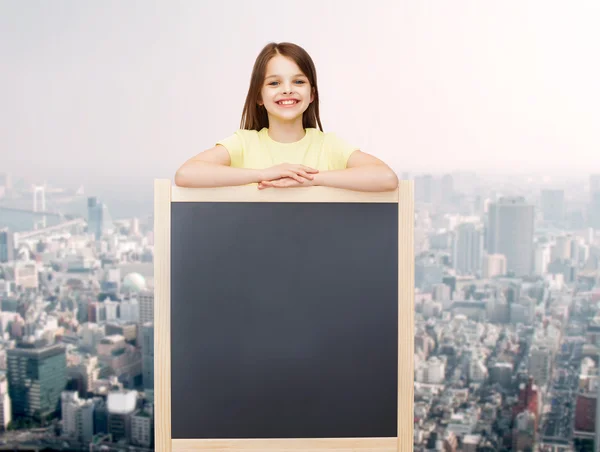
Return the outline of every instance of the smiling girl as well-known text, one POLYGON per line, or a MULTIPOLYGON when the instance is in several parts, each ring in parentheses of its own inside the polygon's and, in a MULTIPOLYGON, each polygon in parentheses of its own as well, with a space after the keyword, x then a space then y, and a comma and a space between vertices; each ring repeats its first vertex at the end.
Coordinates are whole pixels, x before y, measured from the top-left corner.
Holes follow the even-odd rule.
POLYGON ((187 161, 176 171, 175 184, 184 187, 215 187, 244 185, 256 183, 258 189, 321 186, 334 187, 359 191, 384 191, 395 190, 398 185, 398 177, 384 162, 352 146, 333 133, 324 133, 319 114, 319 96, 316 71, 312 60, 306 51, 297 45, 283 42, 267 44, 258 56, 255 62, 241 120, 241 128, 231 136, 218 142, 215 146, 198 154, 187 161))

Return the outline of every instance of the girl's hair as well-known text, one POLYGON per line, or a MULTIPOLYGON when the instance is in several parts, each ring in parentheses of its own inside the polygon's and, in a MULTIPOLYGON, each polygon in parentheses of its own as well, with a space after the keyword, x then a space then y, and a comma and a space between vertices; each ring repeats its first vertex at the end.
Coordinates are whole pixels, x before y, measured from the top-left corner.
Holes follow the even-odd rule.
POLYGON ((258 103, 266 74, 266 68, 268 63, 274 56, 279 55, 292 59, 308 79, 314 96, 314 100, 303 114, 303 128, 316 128, 318 123, 319 130, 323 131, 319 113, 319 98, 316 72, 314 64, 308 53, 298 45, 287 42, 277 43, 271 42, 262 49, 255 62, 243 111, 240 129, 260 131, 264 127, 269 127, 268 113, 263 105, 259 107, 258 103))

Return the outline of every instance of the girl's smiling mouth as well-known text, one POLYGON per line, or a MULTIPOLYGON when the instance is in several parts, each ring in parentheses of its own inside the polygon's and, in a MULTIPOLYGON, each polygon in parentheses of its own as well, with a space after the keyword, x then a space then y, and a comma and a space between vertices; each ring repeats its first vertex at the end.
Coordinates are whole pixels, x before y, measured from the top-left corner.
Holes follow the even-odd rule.
POLYGON ((295 99, 283 99, 285 100, 277 101, 276 104, 283 107, 288 107, 296 105, 299 101, 295 99))

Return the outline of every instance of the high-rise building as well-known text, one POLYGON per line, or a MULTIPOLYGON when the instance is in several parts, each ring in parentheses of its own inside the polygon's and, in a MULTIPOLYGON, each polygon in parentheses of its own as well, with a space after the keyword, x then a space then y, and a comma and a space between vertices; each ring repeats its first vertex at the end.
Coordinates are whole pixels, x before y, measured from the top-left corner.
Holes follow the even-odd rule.
POLYGON ((600 230, 600 191, 593 193, 590 205, 589 212, 589 225, 595 229, 600 230))
POLYGON ((145 389, 154 389, 154 329, 152 321, 142 325, 142 361, 143 385, 145 389))
POLYGON ((132 444, 142 446, 148 448, 152 446, 153 440, 153 419, 152 412, 148 410, 139 410, 132 416, 131 423, 131 440, 132 444))
POLYGON ((12 189, 12 182, 10 174, 6 173, 0 173, 0 187, 4 187, 7 191, 8 190, 12 189))
POLYGON ((84 444, 89 443, 92 439, 94 432, 94 421, 93 417, 94 411, 94 403, 93 399, 82 400, 78 398, 78 393, 73 391, 64 391, 61 395, 61 408, 63 427, 63 434, 66 436, 84 444))
POLYGON ((434 182, 433 178, 431 174, 427 174, 415 177, 414 182, 415 197, 415 201, 419 202, 430 203, 433 201, 434 195, 434 182))
POLYGON ((104 203, 100 202, 97 197, 88 197, 88 232, 94 234, 95 239, 98 240, 113 227, 107 207, 104 203))
POLYGON ((450 174, 446 174, 442 177, 441 182, 441 201, 444 203, 450 203, 453 201, 454 193, 454 177, 450 174))
POLYGON ((456 227, 453 244, 453 261, 454 267, 460 274, 467 275, 472 275, 481 270, 483 251, 483 230, 481 226, 471 223, 462 223, 456 227))
POLYGON ((107 400, 108 416, 108 431, 113 437, 114 441, 118 441, 123 439, 127 441, 131 440, 131 424, 132 416, 136 409, 137 391, 121 391, 109 393, 107 400))
POLYGON ((565 211, 564 190, 560 189, 545 189, 541 191, 541 208, 544 221, 556 223, 561 223, 565 217, 565 211))
POLYGON ((585 392, 581 392, 576 395, 575 412, 574 427, 575 431, 591 433, 595 432, 597 400, 597 394, 595 391, 585 392))
POLYGON ((540 276, 544 275, 547 271, 548 266, 551 260, 551 253, 550 246, 546 243, 537 243, 534 249, 534 274, 540 276))
POLYGON ((153 291, 144 290, 137 295, 139 302, 139 316, 140 324, 144 325, 143 324, 154 321, 154 295, 153 291))
POLYGON ((0 432, 5 431, 12 419, 11 412, 11 402, 8 391, 8 382, 5 375, 0 375, 0 432))
POLYGON ((514 272, 515 276, 521 276, 530 275, 533 270, 533 246, 534 224, 534 206, 526 202, 523 197, 502 197, 496 203, 491 203, 489 207, 487 252, 491 254, 498 253, 503 254, 507 261, 507 273, 514 272))
POLYGON ((533 450, 536 443, 536 438, 535 415, 529 411, 526 410, 519 413, 515 419, 515 426, 512 433, 512 450, 518 451, 533 450))
POLYGON ((61 393, 65 388, 67 382, 66 371, 66 353, 65 348, 62 344, 48 345, 29 343, 23 343, 15 348, 7 350, 7 369, 9 392, 12 404, 13 417, 28 417, 36 419, 48 418, 58 409, 61 393))
POLYGON ((137 298, 132 298, 127 300, 122 301, 120 305, 120 317, 122 321, 129 322, 139 323, 140 313, 140 307, 139 302, 137 298))
POLYGON ((482 278, 492 278, 496 276, 501 276, 505 275, 507 270, 506 257, 501 254, 488 254, 483 256, 482 273, 482 278))
POLYGON ((563 235, 556 237, 554 247, 553 245, 551 256, 551 261, 560 260, 570 260, 572 256, 572 243, 573 239, 571 235, 563 235))
POLYGON ((595 420, 595 437, 594 446, 596 451, 600 450, 600 384, 597 384, 594 389, 596 392, 596 410, 595 415, 596 413, 595 420))
POLYGON ((550 349, 544 345, 533 344, 530 350, 529 365, 529 374, 533 377, 533 381, 540 386, 545 386, 549 381, 551 374, 552 355, 550 349))
POLYGON ((0 232, 0 263, 3 263, 15 260, 15 254, 14 233, 7 228, 3 228, 0 232))
POLYGON ((588 215, 589 219, 589 225, 595 229, 600 229, 600 174, 591 174, 590 177, 590 202, 588 215))

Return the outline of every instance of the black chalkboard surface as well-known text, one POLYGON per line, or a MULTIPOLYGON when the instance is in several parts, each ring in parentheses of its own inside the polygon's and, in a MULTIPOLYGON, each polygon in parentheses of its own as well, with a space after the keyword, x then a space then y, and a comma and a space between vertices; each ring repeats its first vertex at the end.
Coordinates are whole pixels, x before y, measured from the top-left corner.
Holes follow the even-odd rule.
POLYGON ((315 438, 398 437, 398 203, 174 202, 170 204, 170 282, 171 434, 173 439, 248 438, 315 438))

